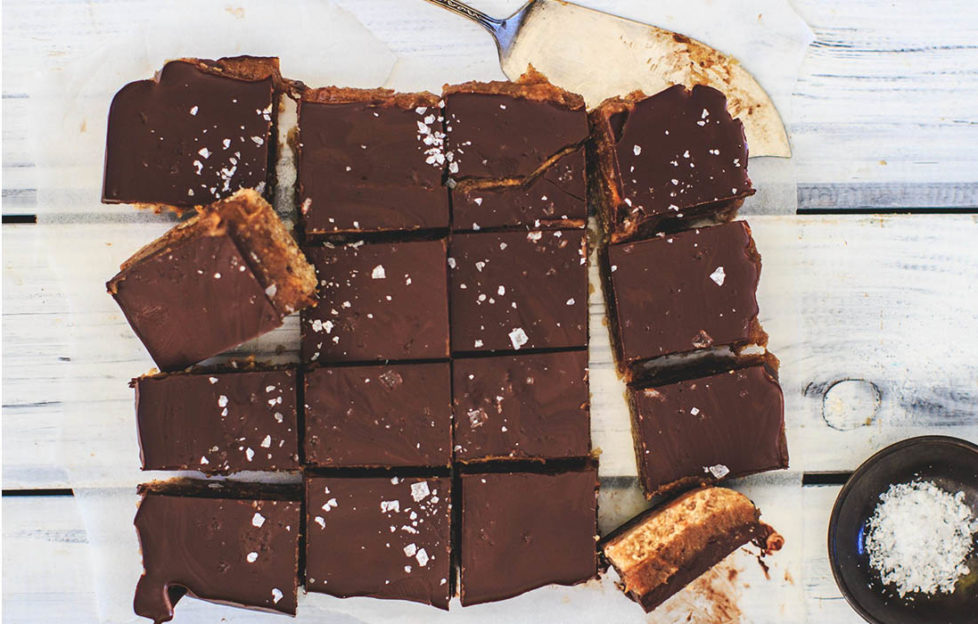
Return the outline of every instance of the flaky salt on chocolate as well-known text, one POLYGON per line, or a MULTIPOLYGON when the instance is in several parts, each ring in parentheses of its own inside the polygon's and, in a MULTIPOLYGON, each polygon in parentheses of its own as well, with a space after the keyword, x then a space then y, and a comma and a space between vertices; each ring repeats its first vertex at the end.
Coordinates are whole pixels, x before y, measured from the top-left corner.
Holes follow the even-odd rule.
POLYGON ((765 359, 740 368, 671 382, 629 387, 627 395, 632 417, 632 428, 641 482, 648 497, 668 491, 706 484, 788 466, 788 454, 785 433, 783 395, 776 376, 777 359, 768 354, 765 359))
POLYGON ((555 231, 476 232, 453 235, 448 262, 451 287, 451 328, 453 353, 499 351, 516 351, 546 348, 586 347, 588 335, 587 303, 588 291, 586 238, 582 230, 559 230, 555 231))
POLYGON ((134 609, 137 615, 149 618, 158 624, 173 619, 175 605, 185 595, 217 603, 294 615, 297 605, 299 546, 302 517, 299 488, 263 484, 227 484, 182 479, 139 486, 142 497, 135 519, 142 555, 144 571, 136 587, 134 609))
POLYGON ((447 609, 453 586, 451 554, 451 479, 447 477, 330 477, 307 477, 306 494, 305 586, 308 592, 324 593, 339 597, 368 596, 379 598, 409 600, 447 609))
POLYGON ((447 228, 449 224, 449 197, 442 184, 446 166, 442 112, 439 97, 431 93, 398 93, 385 89, 360 89, 329 87, 303 91, 298 108, 298 175, 300 211, 306 235, 364 232, 391 232, 447 228))
POLYGON ((304 374, 305 463, 312 466, 341 468, 449 466, 452 458, 451 370, 448 362, 385 364, 308 368, 304 374))
POLYGON ((142 466, 144 470, 195 470, 205 473, 228 473, 246 470, 258 471, 299 470, 296 386, 296 370, 284 367, 259 367, 253 364, 233 364, 216 368, 197 367, 186 372, 149 374, 135 379, 129 384, 135 389, 137 422, 142 466))
POLYGON ((611 335, 620 372, 630 381, 642 376, 644 363, 663 356, 714 352, 729 355, 753 345, 765 346, 767 338, 758 320, 756 292, 762 265, 746 222, 739 221, 712 227, 700 228, 639 241, 609 245, 604 248, 601 267, 611 326, 611 335))
POLYGON ((320 305, 303 313, 301 320, 301 348, 304 361, 326 363, 447 358, 449 353, 449 320, 446 269, 446 243, 443 239, 404 242, 362 242, 306 248, 306 252, 314 266, 319 280, 320 305))
POLYGON ((754 193, 747 171, 748 150, 742 123, 727 112, 725 95, 711 87, 696 85, 691 91, 677 85, 650 97, 638 92, 622 98, 609 98, 590 113, 592 135, 588 149, 589 189, 608 239, 617 242, 651 234, 672 222, 687 222, 705 218, 731 220, 744 199, 754 193))
POLYGON ((109 113, 102 201, 106 203, 128 203, 157 208, 166 207, 181 210, 227 197, 242 188, 253 188, 262 193, 270 193, 273 184, 276 153, 276 121, 282 85, 277 58, 243 56, 216 60, 185 59, 168 62, 155 79, 133 82, 122 88, 113 99, 109 113))
POLYGON ((755 542, 765 553, 780 550, 785 540, 770 527, 759 520, 760 512, 747 497, 726 488, 710 487, 692 491, 660 507, 654 508, 637 516, 603 540, 602 549, 605 559, 615 568, 621 579, 620 586, 627 596, 640 604, 647 613, 651 611, 739 547, 749 542, 755 542))
POLYGON ((588 136, 587 117, 582 97, 554 86, 541 74, 532 69, 514 82, 473 82, 446 86, 444 90, 448 177, 453 188, 453 227, 456 231, 507 227, 562 228, 583 227, 587 217, 584 143, 588 136))
POLYGON ((543 460, 587 457, 591 450, 590 437, 588 368, 587 349, 552 353, 516 354, 491 357, 457 358, 453 359, 454 455, 456 461, 466 463, 502 459, 536 459, 543 460))
POLYGON ((160 368, 167 371, 181 369, 227 350, 278 327, 286 315, 313 304, 316 284, 314 271, 271 206, 254 191, 245 189, 227 199, 214 203, 143 248, 123 264, 120 272, 108 282, 107 288, 122 309, 128 321, 160 368))

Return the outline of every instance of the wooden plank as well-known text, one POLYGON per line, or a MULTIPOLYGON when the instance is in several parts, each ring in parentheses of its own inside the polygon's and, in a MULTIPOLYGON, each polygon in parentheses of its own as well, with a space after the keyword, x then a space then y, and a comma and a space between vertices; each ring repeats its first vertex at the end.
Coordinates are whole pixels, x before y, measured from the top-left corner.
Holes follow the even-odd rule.
MULTIPOLYGON (((978 422, 972 409, 978 399, 978 365, 972 355, 978 345, 978 318, 974 313, 978 273, 978 217, 970 215, 913 216, 897 215, 882 217, 754 217, 750 221, 765 264, 759 291, 761 319, 771 338, 770 348, 781 358, 793 470, 803 471, 849 471, 878 448, 905 437, 937 432, 978 440, 978 422)), ((5 226, 4 371, 4 474, 6 487, 63 487, 66 466, 92 470, 75 478, 102 483, 130 484, 139 478, 129 379, 153 366, 103 286, 125 256, 164 230, 168 223, 5 226)), ((591 297, 593 445, 602 450, 602 474, 618 476, 635 475, 628 415, 612 363, 599 293, 591 297)), ((240 350, 295 358, 297 323, 293 315, 285 327, 240 350)))
POLYGON ((11 624, 53 624, 59 622, 96 623, 97 617, 91 553, 85 527, 76 501, 72 496, 32 497, 2 497, 3 527, 3 585, 2 620, 11 624))
POLYGON ((846 602, 835 583, 828 560, 827 545, 827 535, 829 518, 836 498, 842 486, 803 487, 802 498, 804 525, 803 561, 805 573, 800 581, 803 589, 808 621, 813 623, 830 622, 834 624, 862 624, 863 620, 846 602))
MULTIPOLYGON (((934 4, 909 1, 868 0, 855 6, 844 0, 800 0, 794 4, 813 28, 816 38, 805 59, 787 118, 795 151, 795 174, 803 189, 798 201, 801 208, 842 209, 877 205, 927 207, 978 207, 978 169, 970 148, 978 137, 978 122, 971 104, 978 96, 978 46, 978 23, 961 17, 971 14, 969 0, 942 0, 934 4), (873 191, 881 185, 893 189, 888 192, 873 191)), ((145 0, 121 0, 110 3, 14 0, 4 3, 6 74, 4 80, 3 213, 55 212, 120 214, 117 208, 96 204, 100 159, 91 157, 99 149, 101 114, 90 121, 90 129, 62 146, 84 141, 95 150, 75 162, 75 169, 62 171, 57 179, 86 181, 74 194, 89 201, 38 205, 38 188, 52 172, 38 172, 35 163, 43 124, 36 113, 69 98, 41 90, 38 76, 58 76, 61 81, 73 79, 62 75, 65 67, 122 42, 132 32, 158 24, 160 13, 176 10, 145 0)), ((387 44, 398 56, 390 82, 445 81, 500 77, 492 42, 480 29, 421 1, 407 9, 399 0, 344 1, 340 4, 365 24, 383 41, 376 54, 387 44)), ((585 0, 586 4, 653 20, 667 5, 636 0, 585 0)), ((484 0, 478 6, 504 16, 521 4, 520 0, 484 0)), ((116 85, 111 82, 102 93, 84 92, 103 101, 95 110, 103 111, 116 85)), ((304 4, 297 2, 281 10, 302 13, 304 4)), ((80 132, 80 127, 65 128, 63 132, 80 132)), ((120 76, 117 82, 135 78, 120 76)))

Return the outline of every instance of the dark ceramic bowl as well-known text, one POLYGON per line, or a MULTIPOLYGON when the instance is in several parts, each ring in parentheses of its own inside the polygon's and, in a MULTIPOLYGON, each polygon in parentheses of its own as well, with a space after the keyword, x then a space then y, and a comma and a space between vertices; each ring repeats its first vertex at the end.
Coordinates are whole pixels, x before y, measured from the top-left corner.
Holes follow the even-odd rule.
MULTIPOLYGON (((953 593, 932 595, 910 594, 901 599, 894 588, 883 585, 877 572, 869 567, 869 558, 863 548, 863 531, 882 494, 892 485, 919 479, 932 482, 950 492, 964 491, 966 502, 978 517, 978 446, 960 439, 942 436, 924 436, 901 441, 878 452, 861 465, 851 476, 838 496, 829 522, 828 541, 829 558, 835 581, 849 604, 867 621, 877 624, 975 624, 978 620, 978 557, 975 543, 968 562, 971 573, 959 580, 953 593)), ((928 518, 922 517, 920 521, 925 524, 928 518)))

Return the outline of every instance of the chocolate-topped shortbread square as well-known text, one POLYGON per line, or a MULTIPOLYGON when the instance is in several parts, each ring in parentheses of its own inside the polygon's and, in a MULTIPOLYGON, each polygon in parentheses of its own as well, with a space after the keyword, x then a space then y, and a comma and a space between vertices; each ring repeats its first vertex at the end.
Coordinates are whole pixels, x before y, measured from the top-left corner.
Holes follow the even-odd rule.
POLYGON ((585 142, 588 136, 587 115, 583 99, 548 82, 544 76, 532 70, 514 82, 473 82, 446 86, 444 92, 447 169, 452 189, 453 230, 460 231, 511 227, 532 228, 582 228, 587 220, 585 142))
POLYGON ((556 156, 581 146, 588 136, 588 119, 583 98, 553 85, 541 74, 532 70, 516 81, 494 82, 471 82, 455 85, 446 85, 443 91, 447 147, 452 156, 448 164, 449 177, 455 180, 474 178, 503 180, 530 176, 556 156))
POLYGON ((223 352, 280 326, 285 316, 315 302, 315 273, 270 205, 253 190, 243 189, 231 197, 211 204, 141 249, 123 264, 119 273, 108 282, 107 288, 122 310, 130 324, 160 369, 170 371, 181 369, 223 352))
POLYGON ((452 349, 454 353, 585 347, 588 341, 587 308, 588 287, 586 238, 583 230, 558 230, 552 231, 479 232, 456 234, 452 238, 448 263, 450 268, 452 349))
POLYGON ((221 604, 295 615, 299 580, 299 548, 302 519, 301 491, 299 487, 179 479, 139 486, 142 497, 135 519, 144 571, 135 589, 134 612, 155 622, 166 622, 173 618, 175 604, 185 595, 221 604))
POLYGON ((471 462, 499 459, 553 459, 586 457, 591 450, 590 435, 588 369, 588 355, 586 350, 549 353, 504 355, 492 357, 459 358, 453 359, 454 455, 456 461, 471 462))
POLYGON ((308 465, 324 467, 446 467, 451 464, 452 426, 450 366, 448 362, 391 364, 312 368, 304 373, 305 460, 308 465))
POLYGON ((758 364, 716 374, 668 383, 630 387, 627 395, 631 410, 636 456, 643 488, 648 496, 676 489, 707 484, 769 470, 788 467, 788 454, 785 435, 783 395, 774 372, 768 365, 758 364))
POLYGON ((277 58, 235 57, 216 60, 183 59, 167 63, 155 79, 133 82, 122 88, 114 97, 109 112, 102 200, 107 203, 126 203, 183 209, 225 198, 242 188, 254 188, 260 193, 270 192, 273 181, 276 152, 276 122, 281 80, 277 58))
POLYGON ((767 338, 757 318, 756 292, 761 268, 761 262, 746 222, 738 221, 713 227, 700 228, 639 241, 609 245, 605 248, 602 266, 612 339, 620 371, 630 379, 638 372, 644 362, 667 355, 684 354, 722 347, 738 351, 750 345, 766 345, 767 338))
POLYGON ((589 144, 589 189, 608 238, 615 242, 653 233, 669 222, 690 221, 707 217, 723 220, 731 220, 745 198, 754 193, 747 171, 748 150, 742 123, 731 117, 726 108, 726 97, 711 87, 696 85, 690 91, 679 84, 652 96, 636 93, 625 97, 608 99, 591 112, 592 139, 589 144))
POLYGON ((144 470, 196 470, 206 473, 227 473, 241 471, 275 471, 299 469, 296 393, 296 371, 281 367, 263 369, 251 366, 238 371, 229 366, 218 369, 202 369, 179 373, 146 375, 132 380, 130 385, 135 389, 137 422, 142 466, 144 470))
POLYGON ((306 253, 315 267, 319 282, 319 305, 304 312, 301 319, 301 346, 303 359, 308 362, 337 363, 448 358, 449 352, 449 330, 446 264, 446 243, 443 239, 406 242, 362 242, 306 248, 306 253))
POLYGON ((510 228, 558 229, 583 228, 587 223, 586 186, 586 173, 584 149, 580 148, 558 158, 537 175, 522 180, 498 180, 467 179, 456 183, 452 192, 453 230, 458 231, 476 231, 481 229, 510 228))
POLYGON ((463 606, 505 599, 548 584, 571 585, 586 581, 596 575, 597 505, 596 497, 598 484, 596 467, 552 473, 463 473, 461 477, 461 509, 459 533, 461 600, 463 606))
POLYGON ((359 89, 331 87, 304 91, 298 105, 298 176, 300 212, 306 236, 362 232, 390 232, 447 228, 449 224, 449 197, 442 180, 446 169, 442 110, 439 97, 430 93, 398 93, 385 89, 359 89))
POLYGON ((604 538, 601 543, 604 559, 615 569, 620 579, 618 586, 628 597, 638 603, 646 612, 650 612, 743 545, 752 542, 766 555, 783 548, 784 538, 760 520, 760 512, 748 498, 736 491, 719 487, 705 487, 687 493, 639 514, 604 538))
POLYGON ((451 537, 451 479, 447 477, 307 477, 306 482, 306 514, 305 587, 307 591, 331 594, 338 597, 366 596, 420 602, 447 610, 452 588, 451 537))

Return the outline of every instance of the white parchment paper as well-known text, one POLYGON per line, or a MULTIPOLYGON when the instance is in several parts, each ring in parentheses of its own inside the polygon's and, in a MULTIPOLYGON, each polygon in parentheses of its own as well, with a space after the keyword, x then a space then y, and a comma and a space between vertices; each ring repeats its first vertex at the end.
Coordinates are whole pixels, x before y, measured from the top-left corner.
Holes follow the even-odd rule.
MULTIPOLYGON (((343 0, 340 7, 325 0, 247 1, 230 4, 183 1, 159 3, 133 17, 131 27, 121 29, 112 5, 92 5, 87 23, 64 25, 106 30, 97 47, 74 51, 38 80, 34 92, 39 222, 45 227, 49 257, 71 306, 72 374, 64 380, 67 400, 61 438, 65 467, 86 523, 94 563, 93 578, 102 622, 133 622, 132 593, 142 568, 132 519, 137 505, 136 483, 170 475, 141 473, 128 380, 154 366, 103 286, 126 257, 173 225, 173 217, 99 204, 106 115, 111 96, 126 82, 150 77, 168 59, 188 56, 208 58, 240 54, 279 55, 284 74, 312 85, 386 86, 437 91, 444 82, 502 77, 490 43, 478 59, 438 47, 438 32, 403 35, 404 24, 391 16, 412 14, 407 0, 343 0)), ((767 519, 787 537, 786 549, 771 560, 770 579, 766 579, 751 553, 737 552, 716 571, 680 593, 650 618, 614 588, 611 576, 574 588, 548 587, 505 602, 442 613, 410 603, 310 595, 300 597, 299 621, 410 623, 447 620, 471 622, 632 622, 803 621, 800 575, 800 479, 796 474, 758 476, 735 485, 756 500, 767 519)), ((788 122, 791 89, 810 33, 785 0, 747 0, 735 3, 712 0, 590 0, 589 5, 683 32, 739 57, 769 91, 788 122)), ((746 214, 794 212, 794 174, 790 160, 752 159, 749 170, 759 192, 742 210, 746 214)), ((605 532, 646 506, 631 479, 607 478, 602 482, 600 524, 605 532)), ((628 432, 628 418, 618 385, 592 377, 595 428, 628 432)), ((177 622, 282 622, 283 618, 184 599, 176 609, 177 622)), ((283 327, 237 350, 266 360, 295 361, 298 342, 298 320, 292 316, 283 327)), ((632 454, 627 435, 594 436, 608 458, 632 454)), ((502 16, 516 7, 514 2, 499 0, 479 5, 502 16)), ((295 178, 285 149, 278 177, 283 183, 295 178)), ((275 204, 284 216, 290 217, 290 192, 282 191, 275 204)), ((242 479, 297 479, 296 475, 244 475, 242 479)), ((282 134, 295 119, 292 106, 281 117, 282 134)))

